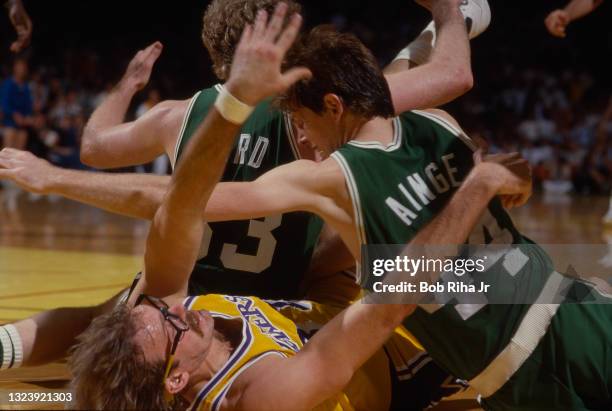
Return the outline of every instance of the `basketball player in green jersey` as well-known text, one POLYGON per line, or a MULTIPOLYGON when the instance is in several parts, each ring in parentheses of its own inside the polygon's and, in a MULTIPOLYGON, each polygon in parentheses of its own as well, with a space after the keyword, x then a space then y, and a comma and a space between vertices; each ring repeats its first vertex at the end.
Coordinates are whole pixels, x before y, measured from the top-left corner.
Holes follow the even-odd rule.
MULTIPOLYGON (((290 89, 283 100, 301 126, 312 147, 326 160, 319 163, 302 160, 276 168, 252 183, 220 183, 210 197, 205 211, 229 219, 260 217, 293 210, 305 210, 318 214, 337 231, 358 261, 362 245, 406 243, 424 234, 437 234, 424 243, 447 244, 468 241, 477 244, 531 244, 516 229, 495 194, 501 195, 505 205, 522 205, 531 193, 531 181, 527 162, 510 155, 503 159, 504 165, 480 162, 475 168, 472 153, 473 145, 449 116, 442 112, 407 112, 394 119, 390 93, 373 57, 354 37, 316 28, 294 52, 290 62, 312 70, 313 78, 290 89), (486 184, 474 188, 474 174, 486 184), (248 197, 248 202, 226 200, 233 197, 237 199, 248 197), (465 193, 461 202, 453 194, 465 193), (333 58, 342 55, 343 66, 333 58), (352 67, 350 71, 343 70, 347 63, 352 67), (484 197, 486 206, 478 208, 484 197), (348 85, 361 84, 358 89, 348 85)), ((436 361, 450 372, 466 380, 482 395, 482 405, 490 409, 609 409, 612 378, 609 363, 612 338, 610 305, 604 304, 519 304, 515 305, 459 304, 418 308, 403 322, 436 361)), ((508 247, 521 253, 521 264, 506 264, 506 254, 496 267, 508 287, 520 288, 526 284, 537 294, 560 278, 543 252, 533 245, 529 247, 508 247)), ((590 288, 590 293, 605 301, 605 296, 590 288)), ((369 279, 364 277, 361 284, 367 287, 369 279)))
MULTIPOLYGON (((282 215, 266 217, 263 221, 255 220, 209 223, 203 239, 202 251, 191 282, 193 292, 219 292, 254 295, 266 298, 300 298, 300 287, 320 230, 320 221, 307 213, 287 213, 282 215)), ((164 152, 176 163, 180 160, 184 147, 217 96, 219 86, 203 90, 187 101, 162 103, 136 122, 120 124, 135 92, 145 84, 154 61, 160 55, 161 45, 156 43, 137 55, 117 88, 92 115, 84 132, 81 153, 84 162, 95 167, 123 167, 147 162, 164 152)), ((436 105, 449 100, 464 92, 471 81, 469 77, 469 53, 465 47, 463 22, 457 10, 459 1, 434 1, 434 17, 439 24, 438 53, 416 71, 400 70, 389 76, 398 112, 411 108, 436 105), (428 80, 422 83, 426 72, 428 80)), ((263 102, 241 130, 223 177, 223 181, 252 181, 274 167, 301 158, 314 158, 312 151, 298 143, 291 123, 286 115, 271 108, 269 102, 263 102)), ((264 8, 270 12, 278 0, 232 0, 212 2, 205 14, 202 34, 204 42, 212 58, 215 72, 221 80, 226 80, 237 38, 245 22, 252 21, 257 8, 264 8)), ((121 205, 129 215, 142 215, 143 210, 136 201, 121 205)), ((476 23, 471 28, 474 36, 488 24, 475 18, 476 23)), ((167 185, 168 179, 164 177, 143 183, 167 185)), ((289 0, 290 11, 299 11, 299 4, 289 0)), ((129 183, 134 185, 139 176, 132 176, 129 183)))
MULTIPOLYGON (((445 226, 429 223, 447 205, 474 167, 473 156, 474 145, 449 116, 442 112, 407 112, 394 119, 389 94, 369 52, 353 37, 316 28, 293 53, 291 63, 312 69, 313 79, 292 86, 282 103, 302 125, 304 134, 310 143, 326 160, 319 164, 302 161, 276 169, 261 178, 257 187, 244 184, 242 190, 249 191, 254 209, 234 209, 237 214, 263 215, 284 209, 304 209, 318 214, 338 231, 359 262, 362 244, 405 244, 421 231, 445 226), (353 90, 345 84, 369 85, 353 90), (333 55, 342 55, 342 65, 335 59, 333 55), (348 63, 352 68, 349 73, 343 69, 348 63)), ((612 371, 609 360, 612 349, 612 301, 595 289, 570 281, 571 287, 584 287, 603 304, 470 304, 427 306, 418 309, 403 322, 433 358, 448 371, 466 381, 483 396, 482 404, 489 409, 608 409, 612 402, 612 371), (580 343, 575 340, 576 332, 582 336, 580 343)), ((506 255, 491 267, 509 292, 527 286, 536 296, 557 281, 569 281, 554 271, 547 255, 517 231, 499 199, 494 198, 480 216, 480 221, 463 239, 474 244, 523 244, 531 246, 508 247, 523 258, 506 255)), ((522 205, 530 194, 530 177, 512 196, 503 199, 507 205, 522 205)), ((510 166, 527 177, 526 161, 510 157, 510 166)), ((367 288, 372 279, 362 278, 362 285, 367 288)), ((463 218, 462 213, 456 213, 455 219, 463 218)))

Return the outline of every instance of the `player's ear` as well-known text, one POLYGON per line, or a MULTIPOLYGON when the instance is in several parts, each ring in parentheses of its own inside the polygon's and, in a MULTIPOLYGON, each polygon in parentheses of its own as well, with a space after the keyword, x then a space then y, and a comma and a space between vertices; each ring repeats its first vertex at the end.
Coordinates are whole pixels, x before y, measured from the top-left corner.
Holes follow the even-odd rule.
POLYGON ((337 121, 341 118, 344 111, 344 107, 341 99, 338 95, 331 93, 327 93, 323 98, 324 107, 324 111, 329 114, 337 121))
POLYGON ((189 380, 190 376, 188 372, 175 369, 170 374, 166 379, 164 383, 166 390, 173 395, 177 394, 183 390, 186 386, 189 380))

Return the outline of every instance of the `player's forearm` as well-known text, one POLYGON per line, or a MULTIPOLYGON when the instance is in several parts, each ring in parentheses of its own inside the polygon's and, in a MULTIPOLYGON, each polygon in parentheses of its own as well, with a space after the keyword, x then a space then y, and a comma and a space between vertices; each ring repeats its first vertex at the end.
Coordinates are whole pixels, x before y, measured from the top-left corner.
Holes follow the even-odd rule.
POLYGON ((43 191, 48 194, 55 194, 117 214, 140 219, 152 220, 165 194, 170 180, 170 176, 161 176, 145 174, 127 174, 92 172, 53 168, 46 177, 49 181, 43 191))
MULTIPOLYGON (((424 258, 434 260, 446 258, 457 253, 457 246, 464 243, 492 199, 496 195, 499 185, 495 178, 495 166, 487 163, 481 163, 475 167, 442 211, 435 216, 407 245, 402 252, 400 258, 416 259, 424 258)), ((421 270, 412 274, 408 280, 405 272, 391 272, 385 276, 383 283, 392 285, 399 284, 407 280, 415 284, 439 281, 440 272, 421 270)), ((427 297, 426 293, 413 292, 401 294, 383 294, 371 293, 365 298, 370 298, 375 302, 386 304, 392 302, 410 307, 420 303, 427 297)))
POLYGON ((429 244, 450 245, 461 244, 465 242, 473 228, 497 191, 494 180, 490 178, 489 170, 490 164, 483 163, 473 169, 462 185, 453 196, 445 208, 424 228, 412 239, 409 245, 424 245, 429 244))
POLYGON ((458 7, 445 7, 441 4, 436 3, 432 12, 437 32, 436 44, 432 53, 430 70, 434 69, 439 73, 440 87, 446 87, 447 98, 441 98, 440 102, 429 106, 433 107, 448 102, 468 91, 473 86, 473 79, 471 67, 471 59, 470 46, 464 17, 458 7))
POLYGON ((308 404, 310 409, 341 390, 349 382, 355 371, 373 355, 385 342, 399 323, 412 312, 413 307, 395 305, 369 304, 361 301, 354 304, 335 317, 319 331, 315 335, 298 354, 295 359, 306 367, 299 373, 304 383, 302 393, 304 403, 308 404))
POLYGON ((437 34, 436 44, 429 62, 410 70, 406 69, 386 76, 389 84, 396 113, 399 113, 414 109, 422 109, 436 107, 453 100, 471 89, 473 85, 470 57, 470 48, 464 18, 458 7, 450 5, 446 2, 438 2, 432 12, 436 26, 437 34))
POLYGON ((564 9, 567 13, 570 20, 571 21, 578 19, 590 13, 596 9, 602 2, 602 0, 573 0, 569 3, 568 3, 564 9))
POLYGON ((123 82, 119 82, 116 86, 96 109, 92 114, 85 127, 81 139, 81 153, 85 160, 94 160, 99 151, 103 148, 106 142, 105 135, 106 129, 121 124, 124 120, 132 99, 137 92, 137 88, 123 82))
POLYGON ((163 296, 179 292, 184 287, 196 261, 204 228, 202 212, 215 186, 220 179, 230 152, 234 138, 241 127, 228 121, 220 115, 216 108, 212 108, 188 145, 182 160, 177 167, 163 201, 156 213, 147 239, 145 255, 145 269, 148 291, 155 295, 163 296))
POLYGON ((215 186, 220 179, 232 147, 232 143, 239 130, 240 126, 224 119, 215 108, 211 110, 187 147, 182 160, 176 168, 167 197, 165 201, 181 208, 188 207, 199 210, 203 210, 215 186))
MULTIPOLYGON (((170 183, 171 176, 160 176, 148 174, 91 172, 65 169, 52 166, 45 174, 36 177, 41 185, 36 191, 45 194, 54 194, 113 213, 133 218, 152 220, 157 210, 161 205, 170 183)), ((216 184, 204 211, 200 213, 204 220, 211 222, 256 218, 271 215, 267 201, 260 201, 258 194, 249 188, 252 183, 230 183, 216 184), (244 206, 244 198, 249 198, 248 207, 244 206)))

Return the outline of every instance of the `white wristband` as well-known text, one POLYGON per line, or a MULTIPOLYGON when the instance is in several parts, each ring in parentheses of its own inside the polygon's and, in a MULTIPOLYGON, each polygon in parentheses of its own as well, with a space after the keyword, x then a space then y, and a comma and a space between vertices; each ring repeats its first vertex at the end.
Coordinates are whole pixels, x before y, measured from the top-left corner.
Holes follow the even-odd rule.
POLYGON ((4 326, 0 326, 0 345, 2 356, 0 359, 0 369, 16 368, 20 367, 23 361, 23 347, 20 335, 15 327, 11 323, 4 326))
POLYGON ((221 115, 224 118, 228 121, 238 125, 244 123, 253 111, 254 107, 248 105, 239 100, 235 97, 223 86, 221 86, 220 91, 217 97, 214 105, 221 115))

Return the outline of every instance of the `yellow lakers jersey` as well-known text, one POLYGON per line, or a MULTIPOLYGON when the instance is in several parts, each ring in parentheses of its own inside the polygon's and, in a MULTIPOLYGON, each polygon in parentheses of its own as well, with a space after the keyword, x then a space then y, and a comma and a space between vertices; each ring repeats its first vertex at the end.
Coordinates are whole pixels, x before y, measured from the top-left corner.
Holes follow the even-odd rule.
MULTIPOLYGON (((288 318, 281 314, 265 302, 255 297, 248 297, 217 295, 205 295, 196 297, 188 297, 185 301, 186 308, 192 310, 206 310, 214 317, 219 317, 229 319, 239 319, 243 320, 242 339, 224 366, 200 391, 189 410, 198 411, 218 410, 233 381, 240 373, 266 356, 275 355, 286 357, 294 355, 303 347, 303 342, 299 335, 296 325, 288 318)), ((341 394, 337 399, 330 400, 318 407, 316 411, 349 411, 353 409, 345 395, 341 394)))
MULTIPOLYGON (((296 354, 311 335, 340 311, 343 307, 324 305, 308 301, 261 300, 255 297, 216 295, 189 296, 185 301, 185 308, 192 310, 206 310, 214 317, 242 320, 243 324, 241 341, 232 354, 227 362, 200 391, 189 409, 193 411, 215 411, 219 409, 235 378, 242 372, 263 358, 272 355, 288 357, 296 354)), ((356 372, 347 387, 340 393, 317 407, 315 411, 355 411, 362 410, 375 411, 388 409, 391 399, 391 382, 388 357, 382 348, 356 372)), ((407 343, 404 339, 400 338, 403 347, 407 343)), ((390 342, 399 337, 397 332, 390 342)))

